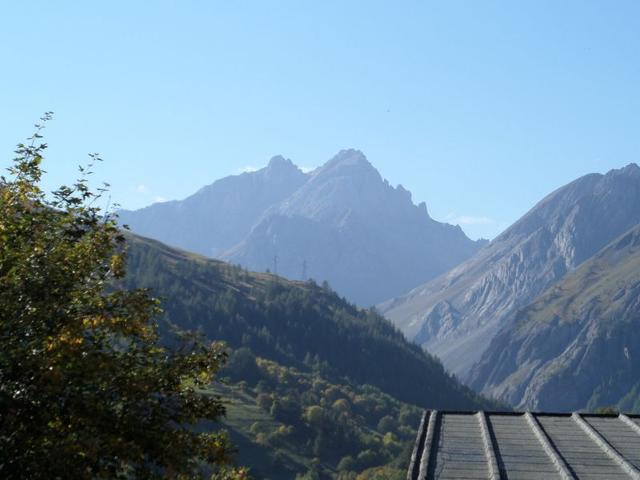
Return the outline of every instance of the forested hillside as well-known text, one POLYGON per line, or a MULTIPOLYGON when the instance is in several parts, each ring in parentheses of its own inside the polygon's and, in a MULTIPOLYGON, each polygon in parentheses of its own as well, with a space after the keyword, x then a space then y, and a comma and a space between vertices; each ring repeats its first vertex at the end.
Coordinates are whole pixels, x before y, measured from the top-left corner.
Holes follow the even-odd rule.
POLYGON ((494 406, 446 374, 441 364, 417 346, 407 342, 399 331, 374 311, 359 309, 336 295, 327 285, 319 286, 312 281, 292 282, 272 275, 252 273, 235 266, 173 249, 152 240, 129 236, 127 287, 146 286, 163 299, 164 320, 181 328, 201 330, 207 337, 225 341, 232 351, 226 373, 234 387, 236 403, 229 411, 262 411, 270 421, 248 423, 229 417, 235 438, 244 439, 271 460, 255 462, 260 456, 245 454, 252 449, 240 448, 240 461, 266 474, 286 478, 309 469, 325 475, 332 471, 355 472, 376 466, 403 465, 417 423, 419 408, 474 409, 494 406))

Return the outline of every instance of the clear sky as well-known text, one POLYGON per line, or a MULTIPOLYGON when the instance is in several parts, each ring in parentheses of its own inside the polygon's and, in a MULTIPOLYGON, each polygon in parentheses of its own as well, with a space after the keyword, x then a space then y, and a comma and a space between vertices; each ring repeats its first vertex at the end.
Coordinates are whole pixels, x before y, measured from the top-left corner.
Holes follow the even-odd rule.
POLYGON ((112 197, 126 208, 137 208, 161 199, 179 199, 223 176, 265 165, 270 157, 280 153, 304 168, 320 165, 342 148, 359 148, 392 184, 400 183, 413 192, 414 202, 425 201, 433 218, 460 224, 471 237, 493 237, 551 190, 583 174, 617 168, 640 159, 640 1, 596 1, 303 1, 5 1, 0 12, 0 166, 8 165, 15 145, 30 133, 32 124, 47 109, 56 113, 47 131, 49 186, 69 182, 88 152, 100 152, 105 159, 95 176, 112 184, 112 197))

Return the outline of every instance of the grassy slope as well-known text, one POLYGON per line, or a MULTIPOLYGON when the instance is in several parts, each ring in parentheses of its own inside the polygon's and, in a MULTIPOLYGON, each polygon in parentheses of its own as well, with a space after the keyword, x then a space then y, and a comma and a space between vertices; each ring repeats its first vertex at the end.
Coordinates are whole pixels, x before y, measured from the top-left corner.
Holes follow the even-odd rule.
MULTIPOLYGON (((267 431, 276 431, 280 423, 267 412, 256 405, 256 395, 237 385, 223 385, 217 384, 212 387, 211 392, 224 398, 227 412, 223 423, 231 433, 233 443, 241 454, 241 461, 246 460, 243 464, 251 464, 254 475, 258 475, 262 477, 277 476, 283 471, 288 472, 307 472, 311 467, 311 462, 309 458, 299 455, 293 448, 281 449, 282 453, 279 457, 280 465, 274 465, 273 456, 269 454, 268 448, 255 442, 256 438, 251 431, 252 424, 258 424, 267 431)), ((329 470, 329 465, 322 465, 323 469, 329 470)))
POLYGON ((401 400, 429 408, 455 408, 459 409, 490 408, 498 406, 477 395, 447 374, 439 361, 408 341, 390 322, 373 312, 355 307, 329 289, 321 288, 314 283, 289 281, 269 274, 248 272, 221 262, 171 248, 158 242, 140 237, 131 237, 128 285, 149 287, 161 298, 169 320, 183 328, 198 328, 212 338, 224 340, 233 348, 248 346, 259 356, 274 360, 284 365, 305 369, 304 358, 308 352, 325 364, 328 372, 338 378, 347 377, 361 384, 368 383, 401 400))
POLYGON ((628 299, 625 294, 628 289, 637 285, 640 280, 640 248, 624 244, 632 238, 633 233, 629 233, 608 247, 593 259, 589 261, 557 286, 552 288, 548 291, 530 307, 530 320, 538 324, 550 323, 550 319, 558 318, 565 323, 579 322, 588 305, 596 300, 599 314, 603 321, 615 319, 615 313, 622 309, 628 299))
POLYGON ((240 461, 253 467, 258 477, 290 478, 311 468, 326 477, 334 473, 341 459, 355 457, 354 472, 375 466, 376 459, 357 457, 365 450, 378 459, 378 465, 400 465, 409 450, 421 408, 488 409, 498 406, 478 396, 446 374, 439 362, 405 339, 389 322, 373 312, 358 309, 331 291, 309 282, 292 282, 269 274, 248 272, 221 262, 178 250, 145 238, 129 236, 129 276, 125 283, 129 287, 140 286, 149 287, 162 298, 167 320, 184 328, 199 329, 210 338, 225 341, 231 349, 248 350, 258 358, 258 369, 253 360, 240 368, 232 355, 233 370, 229 374, 232 384, 219 392, 232 400, 226 421, 240 450, 240 461), (269 411, 256 405, 259 393, 299 406, 295 414, 269 411), (327 424, 338 430, 346 425, 340 435, 305 420, 305 412, 314 405, 322 409, 327 424), (390 427, 379 424, 383 417, 398 418, 402 413, 405 423, 397 422, 390 427), (346 412, 335 410, 335 391, 347 403, 346 412), (384 433, 391 433, 384 442, 384 433))

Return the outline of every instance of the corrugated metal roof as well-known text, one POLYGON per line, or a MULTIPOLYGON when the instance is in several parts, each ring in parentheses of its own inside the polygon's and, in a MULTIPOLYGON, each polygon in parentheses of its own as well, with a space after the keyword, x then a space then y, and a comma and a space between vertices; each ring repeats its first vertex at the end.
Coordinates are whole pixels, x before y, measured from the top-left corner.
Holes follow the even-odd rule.
POLYGON ((527 480, 565 480, 574 479, 597 480, 640 479, 640 415, 555 414, 547 413, 479 412, 448 412, 426 411, 422 419, 407 476, 407 480, 456 479, 527 480))

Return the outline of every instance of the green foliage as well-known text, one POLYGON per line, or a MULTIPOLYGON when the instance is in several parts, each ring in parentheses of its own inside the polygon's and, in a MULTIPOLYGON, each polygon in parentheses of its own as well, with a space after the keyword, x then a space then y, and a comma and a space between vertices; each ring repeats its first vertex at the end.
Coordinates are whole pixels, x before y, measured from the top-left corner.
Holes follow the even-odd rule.
POLYGON ((600 407, 596 409, 594 413, 598 414, 613 415, 617 415, 620 413, 618 409, 612 406, 609 406, 605 407, 600 407))
POLYGON ((309 470, 309 471, 302 475, 301 474, 297 475, 296 474, 295 480, 319 480, 320 477, 316 471, 312 469, 309 470))
POLYGON ((354 471, 357 469, 357 465, 355 460, 352 455, 347 455, 341 459, 336 468, 340 471, 354 471))
POLYGON ((316 428, 321 429, 325 421, 326 416, 323 408, 317 405, 312 405, 306 409, 304 416, 304 420, 310 425, 316 428))
POLYGON ((169 331, 171 325, 198 330, 208 337, 225 340, 231 350, 229 362, 221 373, 241 404, 228 407, 235 414, 229 420, 235 442, 240 442, 240 459, 260 478, 291 478, 311 472, 324 478, 335 477, 342 458, 353 457, 353 470, 340 470, 341 478, 353 478, 367 469, 386 466, 394 470, 407 468, 422 408, 492 409, 495 405, 476 395, 447 374, 438 362, 416 346, 411 344, 386 320, 375 312, 356 308, 327 288, 322 288, 313 282, 292 282, 263 273, 250 273, 236 266, 173 249, 152 240, 130 236, 128 262, 130 274, 125 283, 130 287, 150 287, 165 298, 165 330, 169 331))
POLYGON ((392 417, 387 415, 382 417, 378 423, 378 430, 385 433, 390 432, 397 429, 397 424, 396 420, 392 417))
MULTIPOLYGON (((257 356, 256 363, 260 373, 260 390, 236 383, 232 388, 235 393, 234 402, 249 404, 263 412, 259 415, 252 411, 233 404, 229 420, 242 436, 248 436, 272 461, 265 461, 263 456, 252 453, 241 459, 260 477, 292 478, 312 472, 322 478, 333 477, 339 472, 342 478, 355 478, 357 474, 374 467, 406 468, 416 433, 417 423, 409 428, 386 420, 381 423, 393 431, 381 431, 378 427, 382 419, 396 418, 404 411, 406 416, 420 418, 421 408, 400 402, 374 387, 348 383, 333 383, 313 372, 303 372, 257 356), (276 465, 275 456, 276 451, 289 460, 276 465), (279 410, 286 405, 291 407, 284 416, 279 410)), ((251 452, 243 446, 241 452, 251 452)))
POLYGON ((212 474, 225 478, 244 478, 247 471, 228 468, 231 450, 225 432, 202 432, 193 428, 203 421, 216 421, 225 412, 220 398, 202 393, 226 359, 220 344, 204 344, 196 337, 184 336, 175 349, 161 346, 155 316, 160 312, 158 302, 144 290, 113 288, 125 273, 124 241, 112 216, 95 206, 104 190, 93 193, 87 184, 93 163, 100 160, 95 154, 74 185, 62 187, 48 195, 40 189, 44 149, 39 128, 27 144, 19 144, 8 178, 2 177, 0 186, 0 474, 4 478, 183 478, 212 474))
POLYGON ((365 471, 361 474, 357 476, 357 480, 404 480, 406 477, 406 473, 403 469, 388 467, 375 467, 365 471))
POLYGON ((255 356, 249 348, 240 348, 232 352, 228 359, 226 367, 228 371, 233 372, 241 379, 253 385, 259 380, 259 371, 256 364, 256 360, 255 356))
MULTIPOLYGON (((207 337, 224 340, 233 349, 247 348, 256 356, 271 359, 282 365, 313 373, 337 382, 347 378, 355 383, 373 385, 402 401, 430 408, 467 409, 495 409, 501 407, 477 395, 448 375, 440 363, 416 345, 410 344, 393 325, 374 311, 361 309, 340 298, 328 288, 322 288, 311 282, 291 282, 265 274, 248 273, 239 267, 174 250, 154 241, 131 236, 128 260, 130 275, 126 280, 129 287, 147 287, 165 298, 165 321, 181 328, 201 330, 207 337)), ((247 380, 251 386, 255 385, 254 375, 234 367, 226 370, 231 380, 247 380)))

